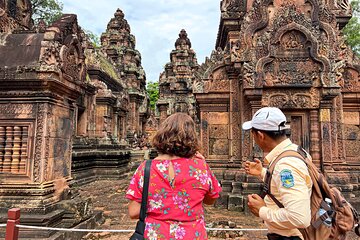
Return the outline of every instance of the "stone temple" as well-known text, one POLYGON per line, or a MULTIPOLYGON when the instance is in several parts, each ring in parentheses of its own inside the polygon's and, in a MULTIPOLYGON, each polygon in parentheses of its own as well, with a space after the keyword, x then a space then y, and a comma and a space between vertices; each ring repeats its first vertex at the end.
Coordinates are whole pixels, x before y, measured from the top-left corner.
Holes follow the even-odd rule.
POLYGON ((263 156, 248 132, 243 132, 241 126, 243 122, 249 120, 258 109, 265 106, 274 106, 283 110, 291 127, 289 134, 292 141, 303 146, 312 156, 315 163, 326 175, 331 183, 339 186, 347 197, 359 208, 359 184, 360 158, 358 153, 360 146, 360 61, 345 43, 340 31, 351 18, 351 9, 348 1, 334 0, 288 1, 274 0, 222 0, 220 5, 221 15, 215 49, 202 65, 198 66, 190 39, 185 30, 181 30, 170 59, 159 79, 160 98, 157 104, 160 122, 174 112, 183 111, 193 116, 198 125, 203 152, 209 164, 217 173, 223 188, 222 199, 217 204, 229 209, 243 210, 246 205, 246 194, 259 190, 260 184, 257 179, 247 176, 242 169, 242 163, 247 160, 263 156))
MULTIPOLYGON (((49 26, 42 21, 35 27, 31 18, 31 1, 0 1, 0 172, 0 222, 6 222, 8 208, 15 207, 21 208, 22 224, 53 227, 86 227, 94 224, 102 214, 93 211, 91 204, 87 199, 82 199, 74 187, 99 179, 118 179, 123 177, 130 171, 132 162, 138 159, 138 153, 129 150, 136 147, 137 139, 145 134, 145 124, 150 114, 148 99, 145 88, 146 80, 145 73, 141 65, 141 56, 135 47, 135 38, 132 34, 122 11, 118 9, 109 22, 105 32, 101 36, 101 46, 95 49, 77 23, 77 15, 66 14, 49 26)), ((64 233, 23 230, 21 236, 27 239, 76 239, 64 233)))
MULTIPOLYGON (((169 115, 176 112, 187 112, 197 123, 203 153, 222 184, 223 192, 216 206, 231 210, 246 211, 246 194, 259 191, 261 184, 259 180, 246 175, 242 166, 243 162, 263 155, 249 134, 241 130, 241 124, 252 116, 262 106, 275 106, 283 110, 291 127, 289 137, 310 152, 315 163, 333 185, 339 186, 347 198, 359 209, 360 182, 360 60, 345 43, 341 30, 353 15, 347 0, 221 0, 219 11, 221 15, 215 49, 203 64, 199 64, 189 36, 183 28, 180 32, 170 58, 159 78, 159 98, 155 117, 150 111, 146 91, 146 76, 141 64, 141 54, 136 50, 135 39, 122 11, 118 8, 101 37, 101 47, 94 47, 78 24, 76 15, 66 14, 49 26, 42 21, 35 25, 31 17, 31 4, 29 0, 0 0, 0 222, 5 222, 8 208, 21 207, 22 224, 55 227, 92 227, 101 217, 101 213, 93 210, 90 202, 79 195, 77 188, 98 179, 122 179, 144 157, 138 150, 139 138, 152 131, 169 115)), ((22 230, 23 239, 70 239, 67 233, 22 230)), ((82 237, 72 235, 71 240, 82 237)), ((0 238, 5 234, 0 228, 0 238)))

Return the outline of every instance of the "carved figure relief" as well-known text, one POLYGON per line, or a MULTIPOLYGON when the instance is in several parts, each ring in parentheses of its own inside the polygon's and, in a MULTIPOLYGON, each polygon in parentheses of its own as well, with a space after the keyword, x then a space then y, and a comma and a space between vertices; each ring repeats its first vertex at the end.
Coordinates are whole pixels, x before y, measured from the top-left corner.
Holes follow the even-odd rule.
POLYGON ((244 62, 243 67, 243 83, 245 88, 247 88, 254 87, 255 85, 254 72, 255 74, 255 67, 253 63, 251 62, 244 62))
POLYGON ((42 51, 40 59, 41 59, 40 62, 44 65, 58 65, 60 61, 60 46, 58 42, 50 42, 50 41, 43 45, 47 46, 43 48, 42 51))
POLYGON ((229 141, 226 139, 209 139, 209 145, 210 155, 228 155, 229 153, 229 141))
POLYGON ((285 33, 282 37, 280 41, 281 46, 285 49, 303 49, 304 47, 305 42, 306 38, 304 38, 303 34, 302 34, 298 31, 292 31, 285 33))
POLYGON ((351 68, 346 68, 343 75, 344 76, 343 79, 342 89, 347 91, 351 91, 360 90, 360 74, 355 69, 351 68))
POLYGON ((241 48, 241 44, 240 40, 235 40, 237 41, 230 42, 231 48, 231 61, 234 62, 239 61, 242 55, 242 53, 244 49, 241 48))
POLYGON ((79 58, 78 53, 74 46, 70 46, 70 48, 66 46, 61 47, 60 55, 62 63, 62 69, 65 74, 71 76, 76 81, 80 80, 79 79, 79 72, 81 72, 82 65, 79 58))
POLYGON ((312 86, 320 78, 319 74, 320 70, 320 66, 312 60, 308 59, 304 61, 293 59, 293 61, 288 62, 289 59, 285 60, 278 59, 266 65, 264 68, 265 75, 264 80, 264 86, 283 86, 287 85, 292 86, 312 86))

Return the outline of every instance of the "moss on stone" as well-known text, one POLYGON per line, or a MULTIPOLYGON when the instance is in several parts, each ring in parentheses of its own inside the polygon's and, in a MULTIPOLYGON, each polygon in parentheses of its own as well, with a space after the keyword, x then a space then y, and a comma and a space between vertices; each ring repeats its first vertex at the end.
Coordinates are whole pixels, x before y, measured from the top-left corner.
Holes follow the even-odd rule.
POLYGON ((111 77, 114 79, 118 80, 119 78, 114 67, 108 59, 103 56, 99 55, 100 66, 101 70, 102 70, 106 73, 111 77))

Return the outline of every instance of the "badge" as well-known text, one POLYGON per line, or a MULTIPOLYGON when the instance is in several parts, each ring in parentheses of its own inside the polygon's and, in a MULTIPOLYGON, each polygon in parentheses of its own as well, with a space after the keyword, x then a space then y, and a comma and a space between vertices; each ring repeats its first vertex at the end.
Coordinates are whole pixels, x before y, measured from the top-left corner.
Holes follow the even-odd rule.
POLYGON ((294 178, 292 174, 291 170, 287 169, 285 169, 280 172, 280 176, 282 184, 282 186, 286 188, 290 188, 294 186, 294 178))

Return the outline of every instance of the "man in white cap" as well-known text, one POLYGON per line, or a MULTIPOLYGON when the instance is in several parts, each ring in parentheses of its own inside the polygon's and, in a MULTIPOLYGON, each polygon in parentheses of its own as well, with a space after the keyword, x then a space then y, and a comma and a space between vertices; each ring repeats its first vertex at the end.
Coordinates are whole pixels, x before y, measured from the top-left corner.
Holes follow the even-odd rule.
POLYGON ((253 162, 247 161, 245 164, 245 169, 247 174, 253 175, 261 177, 264 182, 266 188, 262 197, 257 194, 252 194, 248 195, 248 205, 251 212, 255 215, 263 219, 268 229, 268 239, 295 240, 304 239, 298 228, 305 228, 309 226, 311 218, 310 201, 312 185, 312 181, 305 163, 301 159, 294 157, 283 157, 279 156, 285 151, 290 150, 298 151, 298 146, 292 142, 285 134, 285 130, 289 128, 286 124, 286 118, 284 114, 280 109, 272 107, 264 107, 257 111, 254 115, 251 121, 245 122, 242 127, 245 130, 250 130, 255 142, 263 151, 266 155, 264 159, 264 163, 270 165, 275 163, 271 178, 268 178, 270 174, 267 168, 264 169, 260 160, 256 158, 253 162), (270 182, 268 188, 266 182, 270 182), (266 191, 270 188, 270 192, 266 191))

